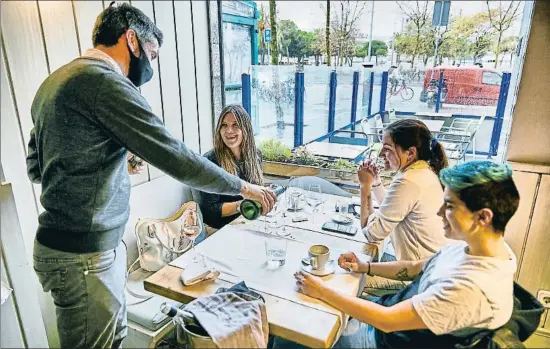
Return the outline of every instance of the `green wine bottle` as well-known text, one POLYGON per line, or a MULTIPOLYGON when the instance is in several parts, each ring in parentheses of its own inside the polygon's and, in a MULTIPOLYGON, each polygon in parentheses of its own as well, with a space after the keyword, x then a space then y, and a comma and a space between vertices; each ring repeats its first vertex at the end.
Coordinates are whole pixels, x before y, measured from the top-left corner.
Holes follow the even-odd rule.
MULTIPOLYGON (((238 205, 238 210, 241 215, 248 220, 254 220, 260 217, 262 212, 262 207, 260 203, 254 200, 249 199, 245 199, 241 201, 239 207, 238 205)), ((273 192, 278 196, 283 192, 284 192, 285 188, 281 186, 282 187, 272 188, 273 192)))
POLYGON ((239 206, 238 210, 242 215, 245 218, 249 220, 254 220, 260 217, 262 211, 262 207, 260 203, 254 200, 246 199, 244 199, 239 206))

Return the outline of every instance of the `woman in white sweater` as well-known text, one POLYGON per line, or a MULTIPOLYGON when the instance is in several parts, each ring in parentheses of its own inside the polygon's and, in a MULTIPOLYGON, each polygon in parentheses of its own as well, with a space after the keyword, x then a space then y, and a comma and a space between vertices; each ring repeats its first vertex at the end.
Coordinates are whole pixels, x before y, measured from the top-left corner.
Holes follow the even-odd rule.
POLYGON ((438 176, 441 169, 445 168, 448 164, 444 149, 422 121, 410 119, 403 119, 390 124, 384 131, 382 148, 379 157, 383 160, 385 169, 397 172, 387 190, 383 186, 375 162, 367 160, 358 169, 361 192, 361 225, 368 243, 379 244, 390 234, 397 260, 420 260, 430 257, 446 243, 441 220, 436 215, 443 202, 443 191, 438 176), (373 207, 372 193, 380 205, 376 212, 373 207))

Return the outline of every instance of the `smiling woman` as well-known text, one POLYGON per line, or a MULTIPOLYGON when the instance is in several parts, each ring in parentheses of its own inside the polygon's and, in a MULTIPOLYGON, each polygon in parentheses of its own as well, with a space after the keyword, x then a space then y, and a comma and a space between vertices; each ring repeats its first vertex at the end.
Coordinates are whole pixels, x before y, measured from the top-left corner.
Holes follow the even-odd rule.
MULTIPOLYGON (((216 126, 214 138, 214 149, 208 152, 204 156, 217 165, 246 181, 259 185, 263 184, 261 154, 255 144, 250 116, 241 105, 229 105, 222 110, 216 126)), ((229 223, 238 216, 238 207, 242 199, 241 196, 218 195, 204 192, 200 192, 199 201, 205 223, 214 228, 218 229, 229 223)))

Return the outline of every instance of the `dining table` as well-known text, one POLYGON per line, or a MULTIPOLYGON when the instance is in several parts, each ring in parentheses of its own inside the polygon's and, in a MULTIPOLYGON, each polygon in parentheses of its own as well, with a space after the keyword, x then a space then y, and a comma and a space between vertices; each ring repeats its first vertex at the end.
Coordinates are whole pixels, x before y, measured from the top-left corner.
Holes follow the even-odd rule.
MULTIPOLYGON (((228 288, 244 280, 247 287, 262 295, 265 302, 270 334, 310 347, 329 348, 336 342, 347 324, 349 316, 329 304, 299 292, 294 276, 296 271, 308 268, 306 261, 310 246, 321 244, 329 247, 332 264, 336 262, 341 253, 352 251, 362 260, 372 260, 378 247, 367 244, 359 228, 354 236, 322 230, 323 223, 341 217, 335 210, 338 205, 350 203, 352 199, 324 193, 322 203, 315 211, 304 203, 308 192, 304 190, 303 198, 292 212, 289 208, 286 193, 279 197, 277 205, 270 214, 251 221, 239 217, 197 245, 195 253, 199 253, 208 266, 221 272, 218 278, 189 286, 183 284, 180 277, 191 260, 193 252, 187 251, 144 281, 145 290, 182 303, 188 303, 200 297, 212 295, 221 287, 228 288), (283 264, 274 268, 266 260, 266 245, 275 240, 286 244, 286 254, 283 264), (274 221, 282 223, 275 231, 269 228, 274 221)), ((351 296, 359 296, 364 288, 365 274, 346 271, 336 266, 334 273, 320 277, 329 287, 351 296)), ((350 224, 359 227, 359 220, 349 213, 350 224)))

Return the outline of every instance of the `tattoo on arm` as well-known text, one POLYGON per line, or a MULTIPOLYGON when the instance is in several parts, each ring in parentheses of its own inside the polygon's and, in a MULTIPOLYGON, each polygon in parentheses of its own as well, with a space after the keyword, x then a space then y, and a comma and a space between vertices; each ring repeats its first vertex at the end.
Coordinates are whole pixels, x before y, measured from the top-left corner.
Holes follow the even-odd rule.
POLYGON ((408 269, 406 268, 404 268, 397 272, 396 276, 398 280, 402 281, 406 281, 410 280, 410 276, 408 274, 408 269))

